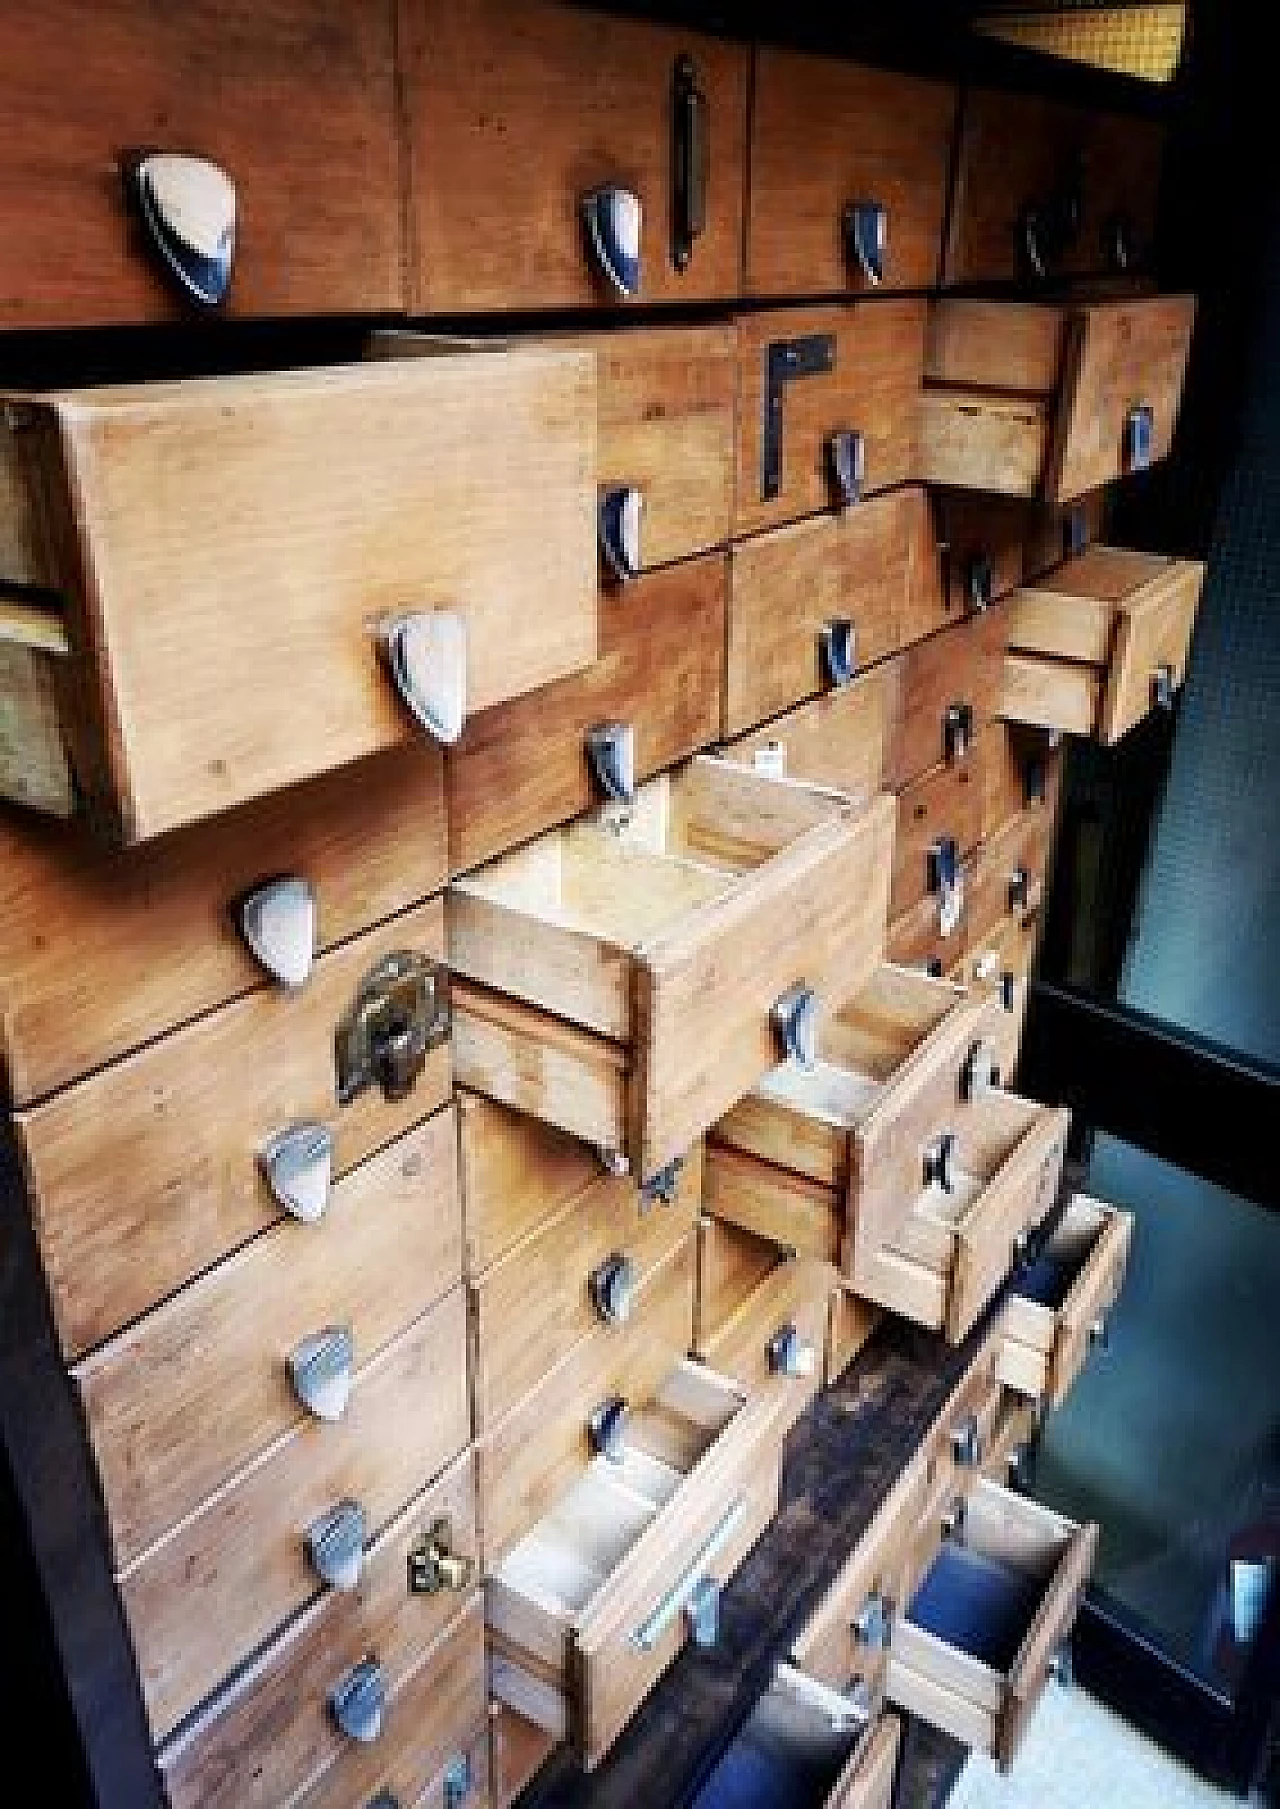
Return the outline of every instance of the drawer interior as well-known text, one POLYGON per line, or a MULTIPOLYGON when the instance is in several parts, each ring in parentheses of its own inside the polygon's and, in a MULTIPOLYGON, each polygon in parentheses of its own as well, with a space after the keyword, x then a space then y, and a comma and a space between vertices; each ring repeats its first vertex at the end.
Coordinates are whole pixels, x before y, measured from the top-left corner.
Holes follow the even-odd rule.
POLYGON ((795 1667, 780 1664, 770 1687, 766 1690, 694 1800, 694 1809, 822 1809, 867 1732, 861 1713, 838 1692, 811 1679, 795 1667))
POLYGON ((1062 1308, 1089 1259, 1107 1220, 1106 1212, 1091 1203, 1077 1198, 1070 1203, 1052 1233, 1029 1263, 1018 1274, 1013 1291, 1015 1296, 1056 1313, 1062 1308))
POLYGON ((951 1239, 979 1209, 985 1190, 1033 1126, 1040 1110, 1035 1103, 1012 1095, 998 1095, 973 1103, 956 1132, 956 1154, 952 1165, 950 1191, 935 1180, 922 1187, 897 1243, 903 1252, 932 1267, 949 1268, 951 1257, 951 1239))

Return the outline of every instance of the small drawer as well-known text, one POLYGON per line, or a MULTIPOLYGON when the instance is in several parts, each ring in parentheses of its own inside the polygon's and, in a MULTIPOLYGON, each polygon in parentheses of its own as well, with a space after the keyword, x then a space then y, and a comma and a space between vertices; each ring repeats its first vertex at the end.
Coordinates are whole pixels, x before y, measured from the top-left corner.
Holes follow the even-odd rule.
POLYGON ((823 1380, 824 1347, 828 1327, 829 1299, 838 1278, 833 1265, 772 1249, 772 1265, 766 1273, 735 1302, 701 1285, 705 1268, 716 1261, 715 1246, 722 1240, 741 1240, 749 1235, 706 1215, 699 1226, 699 1278, 693 1355, 749 1390, 771 1385, 788 1391, 797 1415, 823 1380))
POLYGON ((0 547, 0 579, 50 593, 48 605, 0 604, 0 639, 9 645, 3 704, 8 722, 0 792, 64 816, 83 804, 108 835, 127 842, 154 837, 421 734, 454 740, 465 716, 586 666, 597 655, 595 361, 574 350, 522 349, 298 371, 67 391, 12 400, 0 432, 0 461, 20 519, 0 547), (21 716, 35 696, 42 712, 25 733, 21 716))
POLYGON ((1064 1155, 1069 1114, 1065 1110, 1042 1107, 1012 1095, 996 1093, 974 1103, 965 1120, 958 1120, 953 1143, 940 1138, 926 1151, 920 1167, 927 1179, 892 1240, 871 1253, 858 1283, 863 1294, 889 1309, 945 1334, 951 1343, 962 1341, 1021 1254, 1025 1235, 1042 1221, 1054 1204, 1064 1155))
MULTIPOLYGON (((292 1428, 119 1576, 118 1583, 130 1626, 151 1726, 159 1740, 302 1608, 322 1597, 328 1586, 309 1554, 308 1533, 343 1503, 355 1503, 370 1541, 466 1446, 470 1433, 466 1356, 466 1311, 463 1290, 458 1287, 356 1372, 346 1413, 334 1424, 310 1418, 292 1428)), ((460 1529, 471 1524, 472 1473, 469 1465, 440 1481, 438 1500, 460 1529)))
POLYGON ((852 304, 745 315, 738 319, 739 369, 739 418, 735 529, 741 534, 856 502, 855 495, 918 479, 918 414, 924 352, 925 302, 916 300, 887 300, 874 305, 852 304))
POLYGON ((322 956, 300 992, 275 988, 240 999, 15 1116, 15 1126, 27 1169, 33 1212, 59 1330, 68 1358, 75 1359, 286 1214, 302 1220, 301 1236, 324 1211, 329 1183, 440 1107, 451 1088, 448 995, 443 979, 444 911, 438 898, 322 956), (411 1013, 422 1058, 420 1070, 407 1058, 396 1075, 383 1067, 393 1007, 411 1013), (365 1048, 343 1029, 358 1005, 371 1033, 365 1048))
POLYGON ((985 758, 982 748, 983 735, 973 758, 940 764, 907 785, 898 795, 898 815, 889 910, 894 921, 932 894, 939 899, 940 913, 947 911, 940 892, 949 882, 939 878, 940 850, 949 845, 948 859, 958 867, 980 841, 983 793, 982 774, 985 758))
POLYGON ((931 893, 915 907, 890 923, 886 939, 886 956, 889 962, 934 978, 951 977, 963 983, 963 959, 968 940, 968 903, 977 856, 972 855, 960 863, 960 883, 958 899, 944 920, 938 895, 931 893))
POLYGON ((756 52, 751 123, 750 197, 747 221, 746 292, 752 296, 785 298, 831 292, 931 288, 936 284, 957 99, 954 86, 869 68, 834 58, 803 55, 764 45, 756 52))
POLYGON ((1016 1278, 1004 1309, 1002 1342, 998 1365, 1000 1379, 1018 1394, 1051 1410, 1062 1405, 1095 1343, 1105 1343, 1108 1317, 1123 1287, 1134 1226, 1133 1215, 1078 1193, 1072 1197, 1050 1235, 1016 1278))
POLYGON ((1034 961, 1039 933, 1038 921, 1027 925, 1011 920, 984 941, 971 949, 951 976, 956 982, 986 995, 987 1001, 981 1032, 989 1040, 1005 1087, 1014 1085, 1029 1000, 1029 977, 1034 961))
POLYGON ((656 1680, 688 1641, 711 1646, 717 1634, 719 1590, 776 1511, 783 1436, 793 1417, 787 1392, 764 1388, 747 1399, 736 1385, 697 1363, 680 1363, 627 1420, 624 1441, 612 1460, 601 1453, 498 1564, 488 1588, 488 1618, 494 1655, 491 1682, 496 1697, 559 1738, 571 1737, 588 1769, 598 1764, 656 1680))
POLYGON ((900 1725, 894 1716, 883 1716, 868 1725, 864 1704, 814 1680, 799 1666, 780 1662, 768 1688, 759 1699, 695 1798, 696 1809, 776 1809, 783 1803, 795 1809, 890 1809, 898 1760, 900 1725))
POLYGON ((1005 645, 1003 609, 998 606, 908 647, 893 663, 898 675, 896 708, 885 752, 884 784, 896 792, 941 762, 959 763, 972 757, 975 742, 997 713, 1005 645))
POLYGON ((857 988, 881 956, 888 893, 893 804, 883 797, 859 813, 841 795, 766 776, 717 759, 700 758, 638 790, 633 807, 574 824, 455 881, 449 893, 449 948, 454 980, 454 1055, 459 1082, 622 1155, 638 1179, 647 1180, 687 1151, 711 1123, 770 1067, 799 1034, 790 1009, 805 1015, 814 998, 838 1002, 857 988))
MULTIPOLYGON (((161 1751, 160 1763, 172 1809, 239 1809, 283 1803, 340 1757, 348 1740, 330 1709, 330 1690, 344 1675, 372 1654, 376 1659, 378 1685, 391 1702, 424 1662, 430 1662, 446 1697, 459 1609, 470 1622, 480 1618, 475 1590, 479 1574, 472 1459, 469 1453, 415 1499, 369 1545, 359 1564, 358 1583, 325 1593, 161 1751)), ((484 1720, 468 1707, 460 1730, 466 1735, 484 1720)), ((444 1716, 446 1742, 456 1724, 452 1711, 444 1716)), ((392 1727, 390 1720, 372 1742, 380 1746, 392 1727)))
POLYGON ((966 1497, 958 1528, 943 1544, 905 1612, 894 1622, 887 1683, 889 1700, 973 1748, 994 1757, 1002 1771, 1009 1769, 1057 1654, 1068 1638, 1092 1570, 1098 1535, 1096 1525, 1080 1526, 980 1478, 966 1497))
POLYGON ((1168 707, 1182 683, 1206 567, 1201 563, 1096 545, 1014 594, 1009 607, 1009 651, 1005 664, 1001 712, 1011 720, 1093 737, 1110 746, 1157 707, 1168 707))
POLYGON ((993 838, 1008 821, 1023 811, 1039 811, 1047 825, 1055 823, 1064 765, 1062 744, 1047 730, 1011 722, 991 723, 980 744, 982 775, 982 837, 993 838))
POLYGON ((966 897, 969 946, 972 950, 1008 933, 1010 942, 1001 955, 1005 965, 1024 973, 1039 936, 1052 849, 1053 818, 1041 805, 1033 803, 1019 811, 983 841, 973 861, 972 876, 966 897), (1013 942, 1023 942, 1029 954, 1025 964, 1016 957, 1013 942))
POLYGON ((1177 296, 1071 305, 945 299, 931 306, 921 426, 921 475, 930 483, 1064 503, 1167 457, 1180 404, 1195 312, 1194 297, 1177 296))
POLYGON ((476 1279, 493 1264, 594 1185, 601 1173, 600 1155, 584 1143, 536 1119, 461 1090, 457 1096, 466 1248, 465 1267, 468 1278, 476 1279))
POLYGON ((956 490, 937 493, 935 500, 939 583, 932 596, 925 594, 933 610, 919 622, 918 635, 985 610, 1021 584, 1027 509, 1021 502, 956 490))
POLYGON ((550 4, 524 4, 516 15, 503 0, 407 0, 400 10, 409 167, 410 312, 469 313, 733 298, 739 288, 747 127, 749 46, 550 4))
POLYGON ((755 770, 834 788, 860 803, 868 803, 881 788, 887 738, 896 713, 899 676, 897 661, 887 660, 854 677, 846 687, 830 691, 799 705, 760 728, 731 741, 720 750, 723 757, 751 765, 755 770))
POLYGON ((1001 1386, 999 1390, 1000 1401, 990 1441, 983 1453, 980 1468, 985 1477, 1018 1493, 1026 1493, 1032 1458, 1032 1449, 1038 1434, 1040 1421, 1039 1410, 1035 1403, 1001 1386))

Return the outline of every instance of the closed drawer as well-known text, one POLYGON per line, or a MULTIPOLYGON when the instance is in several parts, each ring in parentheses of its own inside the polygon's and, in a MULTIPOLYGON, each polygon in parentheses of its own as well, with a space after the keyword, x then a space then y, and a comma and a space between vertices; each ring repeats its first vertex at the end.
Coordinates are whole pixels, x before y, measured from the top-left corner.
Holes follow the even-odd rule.
POLYGON ((898 676, 897 661, 886 661, 858 675, 847 686, 827 692, 789 710, 762 727, 731 740, 720 752, 726 758, 747 763, 760 771, 832 787, 865 804, 881 789, 886 743, 896 711, 898 676))
POLYGON ((941 1176, 927 1181, 892 1241, 871 1253, 859 1285, 867 1297, 908 1318, 944 1332, 950 1342, 960 1342, 1025 1249, 1024 1235, 1043 1220, 1055 1201, 1070 1114, 997 1092, 975 1103, 949 1146, 935 1145, 921 1174, 941 1176))
POLYGON ((463 1084, 624 1155, 637 1178, 647 1179, 684 1152, 731 1102, 742 1095, 783 1052, 777 1019, 798 986, 836 1002, 854 990, 880 957, 888 888, 893 804, 881 798, 859 814, 840 795, 761 775, 723 761, 701 758, 639 790, 634 807, 576 823, 456 881, 449 892, 449 944, 454 983, 456 1073, 463 1084))
POLYGON ((886 941, 886 956, 890 963, 906 967, 932 977, 953 977, 963 981, 961 968, 968 939, 968 902, 977 858, 976 854, 961 862, 958 902, 943 919, 938 894, 931 893, 912 909, 890 923, 886 941))
POLYGON ((726 621, 727 559, 714 554, 640 577, 600 595, 600 657, 583 671, 472 718, 447 756, 450 860, 453 873, 463 872, 601 802, 607 787, 623 790, 716 741, 720 729, 726 621))
POLYGON ((488 1618, 493 1647, 492 1686, 496 1697, 560 1737, 571 1736, 587 1768, 597 1765, 656 1680, 694 1633, 702 1644, 714 1643, 719 1590, 777 1509, 782 1437, 793 1415, 785 1391, 764 1389, 749 1397, 714 1371, 686 1361, 670 1372, 645 1405, 629 1417, 625 1446, 614 1462, 600 1455, 498 1565, 489 1585, 488 1618))
MULTIPOLYGON (((377 1683, 393 1701, 437 1644, 429 1659, 446 1696, 460 1606, 477 1618, 478 1545, 475 1525, 473 1464, 469 1452, 419 1495, 371 1542, 362 1559, 357 1586, 324 1594, 161 1752, 160 1763, 173 1809, 230 1809, 281 1804, 337 1760, 348 1741, 329 1707, 330 1692, 343 1676, 372 1654, 377 1662, 377 1683)), ((472 1707, 455 1733, 453 1714, 445 1715, 444 1739, 465 1737, 484 1720, 472 1707)), ((375 1744, 390 1736, 395 1716, 378 1733, 375 1744)))
POLYGON ((982 837, 993 837, 1009 820, 1023 811, 1040 811, 1049 827, 1055 822, 1064 764, 1061 744, 1049 731, 1004 721, 991 724, 983 737, 980 749, 982 772, 982 837))
POLYGON ((8 252, 0 302, 0 322, 9 327, 72 326, 169 318, 192 304, 163 257, 154 250, 119 170, 120 160, 143 151, 184 154, 212 160, 234 184, 234 252, 225 308, 243 316, 380 311, 402 307, 399 155, 395 122, 394 17, 389 2, 349 9, 337 0, 282 0, 267 10, 247 0, 209 0, 159 13, 145 0, 113 0, 89 9, 67 3, 7 15, 0 24, 0 92, 7 115, 41 122, 0 174, 0 227, 8 252), (66 81, 67 49, 72 42, 84 81, 66 81))
MULTIPOLYGON (((346 1413, 332 1424, 310 1418, 295 1425, 119 1576, 118 1581, 131 1631, 151 1726, 159 1740, 298 1611, 323 1596, 328 1586, 309 1555, 309 1531, 346 1501, 359 1507, 370 1542, 468 1442, 470 1430, 466 1361, 466 1314, 464 1292, 458 1287, 356 1372, 346 1413)), ((470 1468, 446 1485, 459 1491, 450 1512, 460 1530, 469 1525, 470 1468)))
POLYGON ((886 747, 884 783, 896 792, 942 761, 960 762, 970 758, 974 744, 998 710, 1005 630, 1002 608, 987 611, 907 648, 894 663, 898 676, 896 707, 886 747))
POLYGON ((917 422, 924 348, 925 303, 898 299, 870 306, 857 304, 762 313, 739 317, 739 418, 735 529, 742 534, 838 506, 845 496, 837 477, 837 451, 861 454, 861 491, 866 492, 917 479, 917 422), (836 440, 849 435, 861 436, 858 444, 836 440))
POLYGON ((704 1272, 719 1261, 715 1246, 722 1240, 736 1241, 748 1236, 737 1227, 705 1215, 699 1226, 699 1279, 693 1355, 749 1390, 772 1385, 789 1393, 797 1416, 823 1379, 824 1343, 828 1324, 830 1296, 838 1278, 833 1265, 773 1249, 770 1270, 737 1299, 724 1299, 724 1291, 702 1286, 704 1272))
POLYGON ((736 296, 740 275, 749 52, 746 46, 547 4, 524 5, 516 16, 501 0, 407 0, 400 13, 409 149, 410 308, 440 313, 699 300, 736 296), (620 209, 587 216, 587 203, 609 189, 621 191, 620 209))
POLYGON ((1057 1651, 1066 1643, 1089 1578, 1097 1543, 1097 1526, 1079 1526, 982 1478, 967 1495, 959 1528, 943 1545, 908 1608, 894 1623, 887 1687, 890 1701, 1009 1768, 1038 1701, 1057 1651))
POLYGON ((998 1375, 1010 1389, 1052 1411, 1064 1401, 1094 1345, 1105 1343, 1108 1317, 1123 1285, 1134 1226, 1133 1215, 1080 1194, 1071 1198, 1056 1226, 1017 1278, 1005 1306, 998 1375))
POLYGON ((1116 742, 1155 708, 1168 706, 1182 684, 1205 571, 1203 563, 1138 553, 1096 545, 1014 594, 1009 607, 1009 653, 1005 663, 1002 712, 1012 720, 1094 737, 1107 745, 1116 742))
POLYGON ((894 847, 894 865, 889 910, 895 920, 932 893, 938 896, 940 913, 946 911, 938 869, 939 849, 949 844, 951 861, 958 864, 981 840, 983 736, 972 758, 941 764, 911 782, 899 793, 897 830, 894 847))
MULTIPOLYGON (((1038 940, 1052 848, 1053 819, 1043 807, 1034 803, 1018 812, 984 840, 975 857, 967 901, 970 948, 1008 932, 1012 944, 1015 931, 1023 932, 1029 958, 1038 940)), ((1029 963, 1015 959, 1011 947, 1002 954, 1003 963, 1023 972, 1029 963)))
POLYGON ((767 46, 757 50, 752 107, 750 197, 747 225, 746 292, 756 296, 806 296, 831 290, 927 289, 936 283, 957 96, 951 86, 863 67, 843 60, 800 55, 767 46))
POLYGON ((0 775, 0 790, 64 815, 82 800, 110 834, 129 842, 157 835, 428 731, 452 739, 463 717, 586 665, 596 655, 595 380, 588 354, 536 349, 66 392, 15 401, 0 436, 0 454, 20 515, 0 550, 0 578, 54 593, 46 609, 4 604, 0 633, 26 665, 10 673, 3 707, 19 711, 32 690, 51 701, 56 719, 43 742, 15 733, 0 775))
MULTIPOLYGON (((447 1004, 436 971, 444 955, 444 907, 438 898, 319 958, 307 985, 296 994, 280 989, 250 994, 16 1116, 15 1123, 28 1174, 33 1212, 59 1330, 68 1358, 77 1358, 287 1212, 309 1221, 324 1209, 329 1174, 337 1178, 441 1106, 451 1086, 447 1004), (342 1105, 344 1080, 352 1090, 362 1077, 357 1062, 337 1060, 338 1031, 359 1000, 380 997, 417 1005, 424 1060, 415 1082, 406 1065, 403 1097, 388 1097, 376 1073, 342 1105), (399 956, 412 984, 403 994, 384 983, 391 956, 399 956), (291 1166, 289 1132, 305 1132, 297 1162, 291 1166)), ((370 1048, 386 1048, 381 1034, 370 1048)))
POLYGON ((1062 503, 1167 457, 1180 404, 1195 312, 1194 297, 1176 296, 1062 307, 995 301, 942 300, 931 307, 921 430, 921 474, 928 482, 1062 503))

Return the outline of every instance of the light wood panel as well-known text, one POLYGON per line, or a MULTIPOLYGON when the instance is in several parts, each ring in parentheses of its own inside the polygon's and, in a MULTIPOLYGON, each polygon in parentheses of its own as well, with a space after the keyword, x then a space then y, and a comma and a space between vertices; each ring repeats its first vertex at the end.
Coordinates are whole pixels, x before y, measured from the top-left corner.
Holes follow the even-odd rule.
POLYGON ((533 1117, 464 1090, 457 1096, 468 1275, 474 1278, 540 1225, 593 1186, 602 1172, 598 1155, 581 1141, 533 1117))
POLYGON ((1153 416, 1151 463, 1163 461, 1171 449, 1189 356, 1196 305, 1194 297, 1182 295, 1094 305, 1073 316, 1064 367, 1055 440, 1047 474, 1047 492, 1054 501, 1068 501, 1125 474, 1123 450, 1126 415, 1134 405, 1150 406, 1153 416))
POLYGON ((980 736, 998 709, 1005 632, 1003 607, 998 605, 981 615, 968 619, 907 649, 896 662, 898 674, 896 710, 886 747, 884 783, 897 792, 945 757, 944 727, 946 711, 952 703, 968 703, 972 708, 974 737, 980 736))
POLYGON ((890 659, 857 676, 849 686, 802 703, 760 728, 733 739, 721 750, 726 758, 751 762, 758 770, 777 771, 811 783, 830 786, 864 805, 881 789, 886 739, 897 707, 898 663, 890 659))

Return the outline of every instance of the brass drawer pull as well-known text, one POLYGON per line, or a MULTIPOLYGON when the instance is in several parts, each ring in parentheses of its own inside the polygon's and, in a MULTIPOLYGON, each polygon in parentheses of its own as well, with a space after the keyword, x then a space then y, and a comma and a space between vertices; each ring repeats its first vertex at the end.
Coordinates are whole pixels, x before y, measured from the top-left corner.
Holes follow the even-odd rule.
POLYGON ((599 546, 609 572, 621 583, 627 583, 639 575, 642 565, 641 538, 644 504, 642 492, 635 486, 623 485, 601 489, 598 503, 597 524, 599 546))
POLYGON ((818 1000, 814 991, 802 982, 797 982, 779 997, 772 1008, 771 1017, 776 1037, 784 1058, 794 1059, 803 1069, 813 1069, 817 1059, 818 1000))
POLYGON ((629 805, 634 802, 636 785, 635 737, 633 725, 627 722, 614 721, 599 724, 587 730, 585 741, 587 759, 597 788, 605 800, 629 805))
POLYGON ((461 736, 466 712, 467 637, 465 617, 453 611, 438 609, 404 613, 385 622, 379 631, 382 650, 396 691, 415 722, 437 741, 450 746, 461 736))
POLYGON ((414 951, 396 951, 384 957, 363 977, 354 1000, 338 1026, 335 1038, 338 1101, 345 1106, 374 1084, 380 1086, 387 1101, 405 1099, 424 1068, 428 1053, 449 1038, 451 1021, 447 969, 414 951))
POLYGON ((162 265, 189 299, 205 308, 214 309, 225 299, 230 285, 235 250, 237 219, 237 195, 232 179, 217 163, 193 155, 159 151, 122 159, 124 180, 139 211, 150 245, 162 265))
POLYGON ((831 689, 845 688, 852 680, 857 670, 855 625, 850 618, 834 618, 823 625, 819 635, 819 650, 824 681, 831 689))
POLYGON ((827 457, 829 474, 833 484, 837 505, 843 509, 860 502, 865 477, 866 457, 865 437, 861 432, 851 429, 841 429, 832 433, 827 440, 827 457))
POLYGON ((340 1592, 352 1592, 358 1585, 363 1567, 366 1526, 364 1511, 357 1502, 346 1498, 314 1521, 307 1530, 305 1537, 307 1554, 313 1568, 329 1587, 340 1592))
POLYGON ((592 1303, 601 1320, 609 1324, 624 1324, 629 1320, 634 1303, 636 1284, 635 1265, 625 1254, 614 1252, 592 1271, 588 1279, 588 1287, 592 1303))
POLYGON ((333 1136, 326 1124, 308 1121, 292 1125, 272 1135, 258 1153, 259 1169, 275 1202, 302 1223, 313 1224, 322 1218, 327 1206, 331 1184, 333 1163, 333 1136))
POLYGON ((635 193, 617 185, 604 185, 584 195, 581 205, 588 245, 597 268, 620 297, 632 300, 639 292, 641 281, 641 246, 643 211, 641 200, 635 193))
POLYGON ((876 288, 883 282, 888 228, 888 209, 883 203, 873 200, 858 200, 847 203, 844 209, 842 223, 846 255, 860 270, 866 281, 876 288))
POLYGON ((260 883, 235 900, 232 908, 237 927, 251 953, 266 972, 288 989, 300 987, 309 977, 316 949, 317 913, 314 891, 309 882, 299 877, 284 876, 260 883))
POLYGON ((376 1659, 366 1656, 342 1675, 329 1691, 328 1700, 331 1715, 339 1730, 350 1739, 361 1744, 371 1744, 381 1734, 386 1702, 386 1688, 382 1670, 376 1659))
POLYGON ((424 1537, 409 1553, 407 1563, 409 1592, 416 1595, 433 1595, 446 1591, 461 1593, 471 1586, 476 1567, 471 1559, 453 1549, 452 1525, 447 1518, 439 1518, 433 1522, 424 1537))
POLYGON ((291 1382, 301 1404, 316 1418, 328 1422, 335 1422, 343 1417, 349 1399, 354 1361, 354 1338, 348 1326, 326 1328, 302 1339, 289 1355, 288 1365, 291 1382))
POLYGON ((651 1612, 629 1635, 629 1645, 642 1652, 651 1651, 675 1619, 693 1606, 706 1615, 705 1587, 708 1568, 730 1543, 747 1517, 748 1500, 740 1498, 729 1507, 684 1571, 651 1612))

